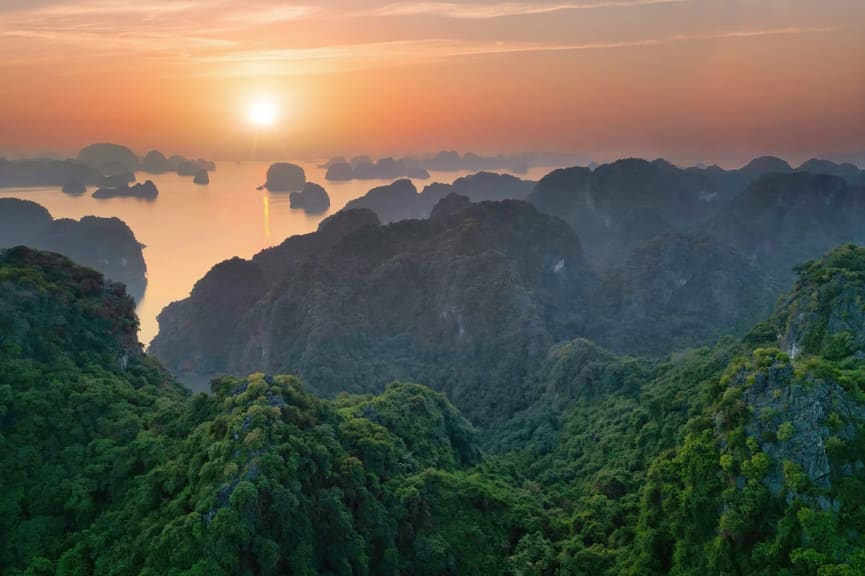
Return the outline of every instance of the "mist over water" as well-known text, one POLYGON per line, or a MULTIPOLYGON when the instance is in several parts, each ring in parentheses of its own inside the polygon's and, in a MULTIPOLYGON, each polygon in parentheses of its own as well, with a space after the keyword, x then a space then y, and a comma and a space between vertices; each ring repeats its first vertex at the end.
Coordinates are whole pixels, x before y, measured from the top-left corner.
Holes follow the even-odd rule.
MULTIPOLYGON (((321 220, 343 208, 350 200, 363 196, 371 188, 390 183, 390 180, 355 180, 343 182, 327 182, 324 177, 326 170, 317 167, 317 163, 299 163, 306 171, 307 180, 324 185, 331 199, 331 208, 324 213, 312 215, 290 207, 289 194, 255 190, 265 182, 269 163, 249 162, 240 163, 226 162, 218 165, 208 186, 195 185, 190 177, 180 177, 173 173, 161 174, 137 173, 138 181, 152 180, 160 192, 155 202, 128 197, 100 200, 91 198, 92 188, 83 196, 68 196, 58 188, 0 188, 0 197, 14 197, 34 201, 46 207, 54 217, 79 219, 84 216, 119 217, 130 226, 139 242, 145 245, 144 256, 148 271, 148 289, 136 308, 141 323, 139 337, 146 347, 158 331, 157 316, 167 304, 187 297, 194 284, 216 263, 235 256, 247 259, 263 249, 281 243, 286 237, 315 231, 321 220)), ((431 179, 413 181, 419 191, 432 182, 450 183, 472 171, 431 172, 431 179)), ((533 168, 526 174, 516 174, 522 178, 536 180, 551 170, 547 168, 533 168)))

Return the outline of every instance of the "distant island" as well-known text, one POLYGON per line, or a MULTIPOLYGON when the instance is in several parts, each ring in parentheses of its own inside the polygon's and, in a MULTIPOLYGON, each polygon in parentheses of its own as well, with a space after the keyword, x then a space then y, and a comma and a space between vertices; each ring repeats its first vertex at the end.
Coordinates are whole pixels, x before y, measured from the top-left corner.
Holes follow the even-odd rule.
POLYGON ((105 176, 97 170, 76 160, 62 160, 39 158, 16 160, 8 160, 0 158, 0 187, 6 188, 29 187, 61 187, 71 181, 76 181, 86 186, 102 186, 105 181, 105 176))
POLYGON ((306 175, 303 168, 295 164, 284 162, 280 162, 271 165, 267 172, 266 183, 262 186, 271 192, 296 192, 302 190, 306 182, 306 175))
POLYGON ((63 184, 62 191, 66 194, 75 196, 82 195, 86 193, 87 189, 86 185, 79 180, 75 179, 71 179, 63 184))
POLYGON ((158 150, 151 150, 141 159, 128 147, 111 143, 97 143, 84 147, 73 159, 61 160, 50 158, 33 158, 16 160, 0 159, 0 188, 19 187, 60 187, 69 195, 82 195, 89 186, 101 188, 122 188, 136 180, 135 172, 155 174, 175 172, 180 175, 194 177, 202 170, 213 172, 216 168, 215 163, 204 159, 190 159, 176 154, 168 158, 158 150))
POLYGON ((147 270, 142 251, 143 246, 136 239, 134 234, 125 222, 117 218, 104 218, 87 216, 78 221, 69 219, 54 219, 47 209, 35 202, 11 198, 0 198, 0 248, 24 245, 34 248, 60 253, 81 264, 96 269, 112 279, 125 284, 131 294, 138 300, 143 296, 147 283, 146 274, 147 270))
POLYGON ((210 182, 209 174, 207 170, 202 168, 198 170, 194 177, 193 182, 199 185, 208 185, 210 182))
POLYGON ((330 199, 325 189, 320 185, 307 181, 300 192, 292 192, 290 196, 290 204, 292 208, 297 208, 302 209, 308 213, 313 214, 325 212, 330 206, 330 199))
POLYGON ((390 184, 372 189, 364 196, 351 201, 346 205, 345 209, 367 208, 375 212, 383 223, 389 223, 397 220, 428 217, 436 204, 451 193, 462 195, 475 202, 490 200, 523 199, 529 195, 535 186, 535 182, 520 179, 514 176, 484 172, 459 178, 451 184, 433 183, 427 186, 419 194, 413 183, 407 179, 398 180, 390 184))
POLYGON ((361 155, 348 160, 344 157, 334 157, 319 166, 327 169, 326 180, 343 181, 358 179, 396 179, 400 178, 427 179, 430 171, 446 172, 503 170, 520 174, 526 173, 529 168, 540 166, 558 166, 578 163, 587 160, 580 155, 563 153, 533 153, 510 155, 482 156, 474 153, 461 154, 456 151, 450 150, 424 156, 395 158, 388 157, 373 161, 369 156, 361 155))
POLYGON ((169 157, 157 150, 150 150, 141 159, 128 147, 111 143, 98 143, 87 146, 80 151, 77 158, 78 162, 94 168, 106 176, 140 171, 155 174, 175 172, 182 176, 193 176, 201 169, 212 171, 216 169, 215 163, 201 158, 191 159, 181 155, 173 155, 169 157))
POLYGON ((107 176, 135 172, 139 167, 139 160, 136 154, 125 146, 103 142, 89 145, 79 151, 77 159, 80 163, 90 166, 107 176))
POLYGON ((201 159, 190 159, 180 155, 174 155, 167 157, 161 152, 157 150, 150 150, 141 161, 139 167, 141 171, 152 174, 159 174, 175 172, 182 176, 194 176, 198 170, 214 171, 217 168, 214 162, 201 159))
POLYGON ((158 191, 155 185, 150 179, 142 183, 137 183, 130 186, 105 187, 97 189, 92 195, 93 198, 103 199, 123 197, 132 197, 153 200, 158 196, 158 191))
POLYGON ((390 157, 382 158, 374 162, 362 156, 351 163, 335 159, 327 164, 326 180, 337 181, 381 179, 409 178, 420 179, 426 179, 430 177, 428 171, 421 167, 416 160, 409 158, 397 160, 390 157))

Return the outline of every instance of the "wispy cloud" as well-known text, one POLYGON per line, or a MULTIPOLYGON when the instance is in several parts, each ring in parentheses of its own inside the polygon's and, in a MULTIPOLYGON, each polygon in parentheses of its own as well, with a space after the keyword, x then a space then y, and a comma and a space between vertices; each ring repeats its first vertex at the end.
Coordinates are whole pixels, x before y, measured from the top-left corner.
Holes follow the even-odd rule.
MULTIPOLYGON (((259 43, 257 31, 271 25, 307 19, 341 18, 340 14, 323 8, 315 0, 289 5, 273 0, 257 0, 240 5, 234 0, 143 0, 137 3, 118 0, 86 0, 3 12, 0 22, 0 68, 57 62, 129 62, 158 62, 163 73, 237 77, 324 74, 346 71, 417 65, 451 59, 510 53, 556 52, 642 48, 679 43, 770 36, 823 33, 836 29, 824 27, 788 27, 733 30, 592 42, 486 41, 435 37, 392 41, 401 35, 385 29, 377 42, 336 44, 320 37, 316 46, 297 45, 296 37, 283 34, 279 25, 268 32, 266 43, 259 43)), ((494 18, 507 15, 528 15, 566 11, 686 3, 694 0, 585 0, 581 2, 538 2, 473 3, 441 2, 404 2, 367 9, 366 18, 389 18, 393 15, 421 15, 434 13, 457 18, 494 18)), ((65 68, 88 71, 94 68, 85 65, 65 68)))
POLYGON ((270 24, 307 18, 314 15, 321 13, 321 7, 310 5, 280 5, 253 9, 248 7, 238 10, 233 10, 225 14, 221 19, 228 22, 237 22, 253 24, 270 24))
POLYGON ((575 2, 507 2, 488 4, 445 2, 402 2, 389 4, 378 9, 375 13, 385 16, 401 16, 430 15, 462 19, 487 19, 511 16, 520 16, 539 15, 565 11, 606 9, 607 8, 623 8, 670 4, 679 4, 688 3, 693 0, 600 0, 579 3, 575 2))
POLYGON ((80 17, 138 15, 170 15, 208 7, 208 2, 199 1, 182 1, 154 0, 142 2, 122 2, 105 0, 90 2, 76 2, 60 4, 52 4, 42 7, 23 10, 18 13, 32 17, 51 18, 69 18, 80 17))
POLYGON ((197 45, 234 45, 233 34, 261 27, 309 17, 319 12, 319 7, 305 4, 283 5, 269 0, 239 7, 237 2, 229 0, 146 0, 142 2, 123 0, 91 0, 4 11, 0 20, 0 38, 22 38, 59 43, 93 44, 88 51, 101 52, 118 45, 139 45, 151 51, 184 47, 193 48, 197 45))
POLYGON ((204 74, 223 76, 324 74, 339 71, 369 69, 398 66, 407 66, 444 61, 451 58, 517 53, 584 51, 655 47, 679 43, 827 33, 838 29, 834 27, 787 27, 785 28, 719 31, 705 34, 685 34, 643 39, 600 42, 573 43, 509 42, 473 42, 441 39, 337 45, 312 48, 228 51, 189 59, 199 67, 204 66, 207 70, 204 74))

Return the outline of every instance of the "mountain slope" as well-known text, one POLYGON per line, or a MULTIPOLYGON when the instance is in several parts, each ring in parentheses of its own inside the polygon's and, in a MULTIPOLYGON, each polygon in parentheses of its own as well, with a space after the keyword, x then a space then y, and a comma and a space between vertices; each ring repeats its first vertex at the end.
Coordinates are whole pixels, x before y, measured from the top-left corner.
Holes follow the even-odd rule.
MULTIPOLYGON (((520 382, 531 394, 513 416, 476 431, 442 395, 415 384, 393 383, 377 396, 347 396, 327 401, 308 394, 296 377, 256 375, 215 379, 211 395, 188 396, 152 359, 140 352, 131 301, 120 287, 58 255, 17 248, 0 252, 0 478, 4 491, 0 521, 0 570, 5 574, 115 574, 119 573, 238 574, 596 574, 859 574, 865 566, 865 515, 861 514, 865 472, 860 458, 865 445, 865 320, 865 249, 847 245, 797 269, 798 282, 773 313, 741 340, 725 339, 713 347, 680 352, 656 361, 619 357, 582 338, 550 347, 520 382)), ((452 197, 432 219, 463 219, 466 200, 452 197)), ((397 232, 370 226, 357 227, 345 240, 397 232)), ((299 242, 321 242, 314 234, 299 242)))
POLYGON ((792 280, 792 268, 799 263, 818 257, 831 248, 847 242, 865 242, 865 229, 861 225, 861 214, 865 213, 865 190, 851 186, 844 180, 834 175, 801 173, 771 174, 763 177, 753 183, 705 226, 706 232, 720 241, 735 248, 772 276, 785 284, 792 280))
MULTIPOLYGON (((409 220, 381 227, 369 211, 345 210, 325 222, 317 233, 293 238, 247 262, 236 259, 219 264, 196 285, 189 299, 168 306, 160 316, 160 331, 150 349, 172 369, 191 374, 246 373, 254 371, 301 373, 312 390, 325 394, 378 391, 389 380, 420 381, 446 393, 470 418, 501 419, 532 397, 518 383, 553 343, 586 336, 618 352, 659 355, 679 347, 713 342, 719 335, 744 332, 753 318, 767 314, 779 289, 739 254, 705 237, 662 234, 617 266, 597 274, 584 263, 579 239, 562 221, 539 213, 525 201, 474 203, 453 194, 438 203, 427 220, 409 220)), ((663 221, 646 227, 647 234, 665 230, 663 221)))
POLYGON ((766 322, 757 325, 743 341, 725 340, 715 347, 676 354, 658 363, 616 357, 583 340, 553 348, 531 382, 545 390, 537 403, 486 434, 490 446, 503 454, 487 463, 487 468, 514 483, 542 486, 547 500, 559 503, 560 530, 534 535, 530 555, 541 573, 589 572, 593 574, 858 574, 865 565, 865 517, 860 513, 865 475, 860 456, 865 438, 865 403, 862 398, 865 367, 859 343, 865 267, 865 248, 843 247, 799 269, 797 286, 766 322), (792 358, 778 346, 797 351, 792 358))
POLYGON ((146 288, 146 265, 142 251, 143 246, 136 239, 131 229, 121 219, 86 216, 77 221, 70 219, 53 219, 45 208, 34 202, 12 198, 0 198, 0 248, 24 245, 37 249, 61 253, 82 265, 94 268, 116 281, 124 283, 136 300, 142 297, 146 288))
POLYGON ((636 354, 662 355, 672 350, 687 348, 697 343, 710 343, 719 336, 726 334, 742 334, 750 328, 754 320, 768 315, 780 290, 779 286, 757 266, 736 251, 705 235, 666 233, 654 237, 632 251, 626 259, 603 273, 603 292, 610 302, 592 335, 595 340, 611 349, 636 354))
POLYGON ((0 252, 0 481, 4 489, 0 505, 0 572, 11 575, 52 574, 184 573, 191 574, 302 573, 306 574, 365 573, 387 574, 504 573, 518 535, 540 511, 524 491, 505 487, 493 477, 467 471, 480 459, 473 428, 441 395, 419 385, 393 384, 380 396, 324 401, 305 393, 297 378, 256 374, 244 379, 224 378, 213 382, 213 395, 191 397, 152 359, 140 352, 132 303, 120 285, 105 282, 102 276, 58 255, 17 248, 0 252))
POLYGON ((534 182, 520 179, 510 175, 485 172, 478 173, 458 178, 452 184, 434 183, 427 186, 419 193, 411 180, 398 180, 390 184, 371 189, 366 195, 350 201, 346 206, 345 210, 360 209, 369 209, 376 213, 383 223, 392 223, 400 220, 428 218, 436 204, 449 195, 456 194, 469 198, 473 202, 524 199, 532 190, 534 182))
POLYGON ((588 257, 602 265, 608 261, 621 258, 633 244, 621 239, 634 225, 634 210, 680 230, 713 214, 744 187, 744 176, 737 172, 717 169, 681 169, 662 160, 650 161, 631 158, 602 165, 594 170, 578 167, 555 170, 540 180, 527 199, 541 211, 562 218, 578 233, 583 240, 588 257))
MULTIPOLYGON (((219 265, 196 286, 188 300, 168 306, 159 317, 161 329, 150 349, 172 368, 202 373, 264 371, 301 373, 313 391, 330 394, 344 390, 358 392, 377 390, 390 380, 417 380, 447 392, 451 399, 474 416, 502 418, 522 401, 523 392, 514 388, 505 400, 493 388, 515 387, 536 355, 567 334, 584 333, 585 315, 576 305, 586 281, 579 240, 562 222, 543 216, 524 202, 472 203, 453 195, 439 204, 430 220, 401 222, 387 226, 363 225, 306 258, 292 259, 294 241, 255 257, 251 262, 232 261, 219 265)), ((323 242, 327 224, 317 233, 296 242, 323 242)), ((368 221, 366 216, 348 211, 341 219, 368 221)))

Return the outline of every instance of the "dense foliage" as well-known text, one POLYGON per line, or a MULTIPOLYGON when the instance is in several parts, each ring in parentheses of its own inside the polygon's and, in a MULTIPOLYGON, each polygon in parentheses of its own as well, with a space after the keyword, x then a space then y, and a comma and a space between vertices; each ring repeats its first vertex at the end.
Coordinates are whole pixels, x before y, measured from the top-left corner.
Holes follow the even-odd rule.
POLYGON ((17 248, 0 254, 0 478, 4 487, 0 525, 0 572, 12 574, 499 574, 522 575, 767 574, 827 576, 865 571, 865 519, 861 505, 865 482, 865 363, 862 339, 865 310, 865 249, 847 245, 798 269, 799 281, 770 317, 743 337, 653 360, 617 356, 583 338, 553 345, 521 380, 522 408, 477 430, 441 394, 416 384, 392 383, 380 395, 342 395, 330 401, 309 395, 296 377, 257 375, 216 378, 210 395, 184 393, 134 341, 136 321, 123 289, 57 256, 17 248))
POLYGON ((387 574, 502 573, 515 539, 537 515, 531 498, 469 468, 480 459, 472 428, 442 396, 418 385, 394 384, 380 396, 323 401, 306 394, 296 378, 253 375, 245 379, 224 378, 213 382, 213 395, 190 397, 141 350, 133 338, 138 325, 122 286, 106 283, 99 274, 76 266, 61 257, 20 248, 0 253, 0 474, 3 488, 0 525, 0 570, 5 574, 265 574, 387 574))

